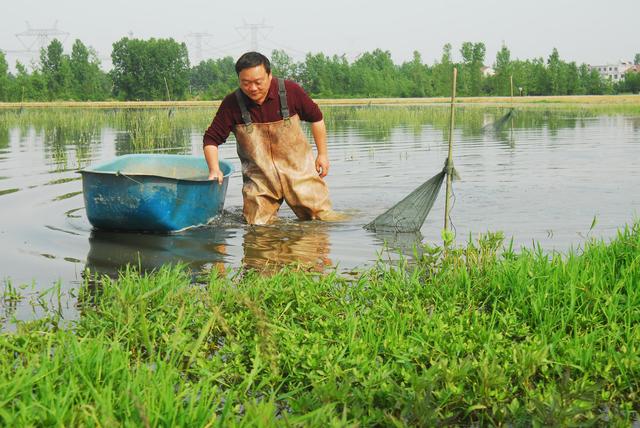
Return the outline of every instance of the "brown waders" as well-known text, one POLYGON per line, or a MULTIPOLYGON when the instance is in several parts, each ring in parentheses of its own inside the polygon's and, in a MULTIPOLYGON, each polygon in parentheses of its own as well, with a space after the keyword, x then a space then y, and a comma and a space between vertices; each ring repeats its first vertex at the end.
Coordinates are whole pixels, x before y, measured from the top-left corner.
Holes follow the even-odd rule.
POLYGON ((244 124, 236 125, 233 131, 237 141, 237 151, 242 164, 243 184, 243 214, 248 224, 266 224, 274 221, 282 201, 286 201, 298 218, 305 220, 334 218, 335 214, 332 210, 327 186, 316 170, 312 149, 303 132, 297 115, 289 116, 284 80, 278 78, 280 105, 283 120, 267 123, 252 123, 242 92, 238 88, 236 95, 242 114, 244 124))

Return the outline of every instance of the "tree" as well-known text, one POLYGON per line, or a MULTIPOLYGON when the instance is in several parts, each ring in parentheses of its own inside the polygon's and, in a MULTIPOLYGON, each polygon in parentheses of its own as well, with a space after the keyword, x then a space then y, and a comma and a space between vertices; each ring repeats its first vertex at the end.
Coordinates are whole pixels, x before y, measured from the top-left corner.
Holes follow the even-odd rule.
POLYGON ((366 52, 359 57, 353 64, 351 69, 353 82, 356 92, 368 97, 398 96, 398 75, 397 68, 393 62, 389 51, 383 51, 380 49, 376 49, 372 52, 366 52))
POLYGON ((514 82, 523 82, 517 85, 524 87, 524 93, 528 95, 549 95, 551 92, 551 88, 549 74, 543 58, 535 58, 532 60, 520 61, 514 64, 514 82))
POLYGON ((235 63, 232 57, 228 56, 221 59, 209 59, 205 61, 201 61, 198 65, 192 68, 190 74, 190 83, 192 91, 207 98, 214 99, 220 99, 235 89, 238 85, 237 76, 235 70, 235 63))
POLYGON ((636 53, 634 59, 634 64, 638 65, 639 63, 640 65, 640 53, 636 53))
POLYGON ((9 99, 12 101, 18 102, 30 100, 35 101, 44 101, 48 100, 47 83, 44 75, 36 69, 30 74, 25 66, 18 61, 16 63, 16 73, 11 86, 9 99))
POLYGON ((184 98, 189 85, 189 68, 188 51, 184 43, 178 43, 172 39, 151 39, 147 40, 131 39, 125 37, 113 44, 112 56, 113 69, 111 73, 114 86, 114 92, 119 98, 127 100, 160 100, 170 98, 175 100, 184 98))
POLYGON ((412 61, 406 62, 401 66, 400 70, 403 82, 407 82, 403 86, 401 96, 416 97, 420 97, 431 96, 432 92, 432 83, 429 68, 423 64, 421 55, 418 51, 414 51, 412 61))
POLYGON ((495 72, 493 79, 492 91, 493 95, 499 95, 503 96, 510 95, 511 78, 513 74, 513 65, 511 61, 509 49, 503 44, 500 50, 496 55, 495 72))
POLYGON ((272 73, 277 76, 282 78, 294 80, 298 80, 298 66, 288 54, 283 50, 276 50, 278 49, 272 51, 271 56, 270 62, 271 62, 272 73))
POLYGON ((571 62, 569 63, 563 63, 563 71, 564 79, 566 83, 566 92, 563 94, 570 95, 580 95, 585 94, 585 89, 582 81, 581 81, 578 68, 575 62, 571 62))
POLYGON ((329 57, 321 53, 317 54, 310 53, 306 55, 304 63, 298 65, 299 75, 299 82, 311 95, 328 97, 345 96, 366 96, 362 81, 358 87, 353 86, 355 72, 353 66, 349 66, 348 62, 344 56, 337 56, 329 57))
POLYGON ((582 64, 579 69, 580 79, 585 90, 585 94, 594 95, 600 95, 604 93, 605 89, 603 80, 599 73, 596 69, 590 69, 586 64, 582 64))
POLYGON ((5 54, 0 50, 0 101, 9 101, 9 89, 10 91, 9 85, 10 83, 8 71, 8 64, 6 60, 5 54))
POLYGON ((433 95, 438 96, 447 96, 451 95, 452 83, 452 72, 454 65, 452 61, 452 45, 448 43, 444 45, 440 61, 435 63, 432 69, 433 95))
POLYGON ((640 93, 640 72, 629 71, 625 74, 624 81, 624 90, 632 93, 636 94, 640 93))
POLYGON ((71 73, 68 56, 64 54, 62 43, 58 39, 53 39, 47 48, 42 49, 40 55, 40 63, 42 74, 45 80, 48 97, 49 100, 64 99, 70 96, 71 73))
POLYGON ((69 62, 72 78, 72 91, 74 99, 83 100, 98 100, 105 99, 108 95, 111 85, 106 75, 100 68, 100 63, 94 51, 84 45, 78 38, 73 45, 69 62))
POLYGON ((312 96, 333 96, 330 68, 329 65, 330 59, 322 53, 314 54, 310 53, 306 55, 304 63, 301 68, 300 73, 300 83, 312 96))
POLYGON ((481 94, 482 82, 482 69, 484 62, 486 51, 485 43, 478 43, 464 42, 460 50, 463 59, 463 63, 461 68, 460 79, 461 95, 479 96, 481 94))
POLYGON ((567 82, 565 73, 563 71, 563 64, 561 60, 557 49, 555 47, 547 61, 550 83, 551 95, 565 95, 567 92, 567 82))

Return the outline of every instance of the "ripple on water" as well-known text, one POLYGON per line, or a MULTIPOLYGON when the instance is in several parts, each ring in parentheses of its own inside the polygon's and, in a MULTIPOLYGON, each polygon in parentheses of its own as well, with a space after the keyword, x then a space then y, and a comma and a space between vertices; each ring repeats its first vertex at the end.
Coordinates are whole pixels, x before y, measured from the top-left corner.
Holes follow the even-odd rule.
MULTIPOLYGON (((327 179, 334 209, 352 214, 350 220, 335 224, 297 222, 291 210, 283 205, 279 222, 265 227, 248 227, 242 217, 241 166, 232 140, 220 147, 220 156, 231 161, 237 170, 230 179, 224 213, 205 227, 193 228, 169 235, 129 234, 94 230, 86 219, 80 196, 82 191, 81 177, 71 176, 80 166, 99 163, 133 150, 125 129, 106 126, 88 140, 60 141, 36 127, 25 133, 17 128, 9 133, 9 142, 0 152, 3 207, 0 211, 3 244, 0 251, 3 275, 25 279, 77 281, 83 266, 99 272, 112 273, 127 263, 154 269, 164 263, 184 263, 194 270, 211 271, 215 266, 269 268, 294 261, 318 272, 337 265, 344 272, 373 264, 380 256, 389 261, 401 253, 411 257, 416 244, 441 241, 443 191, 420 233, 412 236, 381 236, 361 228, 442 169, 447 153, 446 120, 426 120, 419 124, 413 111, 405 122, 397 114, 387 123, 375 123, 345 114, 345 120, 329 127, 330 174, 327 179)), ((462 115, 454 134, 453 161, 463 180, 454 183, 455 202, 452 215, 459 243, 488 230, 501 230, 518 245, 530 245, 534 239, 547 248, 564 249, 581 243, 595 215, 599 220, 589 236, 611 237, 617 227, 632 221, 640 203, 637 189, 640 185, 640 118, 631 115, 578 117, 572 113, 517 111, 511 131, 509 122, 503 131, 482 133, 481 127, 498 116, 489 108, 485 113, 462 115)), ((201 134, 189 129, 190 142, 169 147, 148 148, 152 151, 177 151, 201 154, 201 134)))

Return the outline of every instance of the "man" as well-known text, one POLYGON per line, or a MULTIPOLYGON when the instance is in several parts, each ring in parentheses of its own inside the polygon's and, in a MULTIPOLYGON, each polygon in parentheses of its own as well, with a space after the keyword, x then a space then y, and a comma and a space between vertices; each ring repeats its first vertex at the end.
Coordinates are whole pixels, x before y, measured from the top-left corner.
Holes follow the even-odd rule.
POLYGON ((266 224, 274 221, 282 201, 286 201, 298 218, 306 220, 316 219, 331 220, 339 217, 332 210, 327 186, 323 179, 328 174, 330 166, 327 154, 326 131, 321 110, 296 83, 275 78, 271 74, 270 62, 263 54, 249 51, 240 57, 235 66, 239 81, 239 89, 224 98, 210 126, 204 134, 204 153, 209 169, 209 179, 222 183, 223 177, 218 164, 218 148, 233 131, 237 141, 237 151, 242 164, 243 184, 243 214, 248 224, 266 224), (317 156, 314 163, 312 150, 300 125, 301 120, 311 122, 311 130, 317 149, 317 156))

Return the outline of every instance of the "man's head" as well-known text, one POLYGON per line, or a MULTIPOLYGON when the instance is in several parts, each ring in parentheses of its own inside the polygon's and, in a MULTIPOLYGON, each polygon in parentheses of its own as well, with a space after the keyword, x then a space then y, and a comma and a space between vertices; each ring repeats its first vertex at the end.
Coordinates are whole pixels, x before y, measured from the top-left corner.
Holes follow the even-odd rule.
POLYGON ((257 52, 249 52, 242 55, 237 61, 235 67, 239 80, 239 84, 240 88, 250 99, 258 104, 262 104, 268 93, 272 77, 270 63, 267 57, 257 52))

